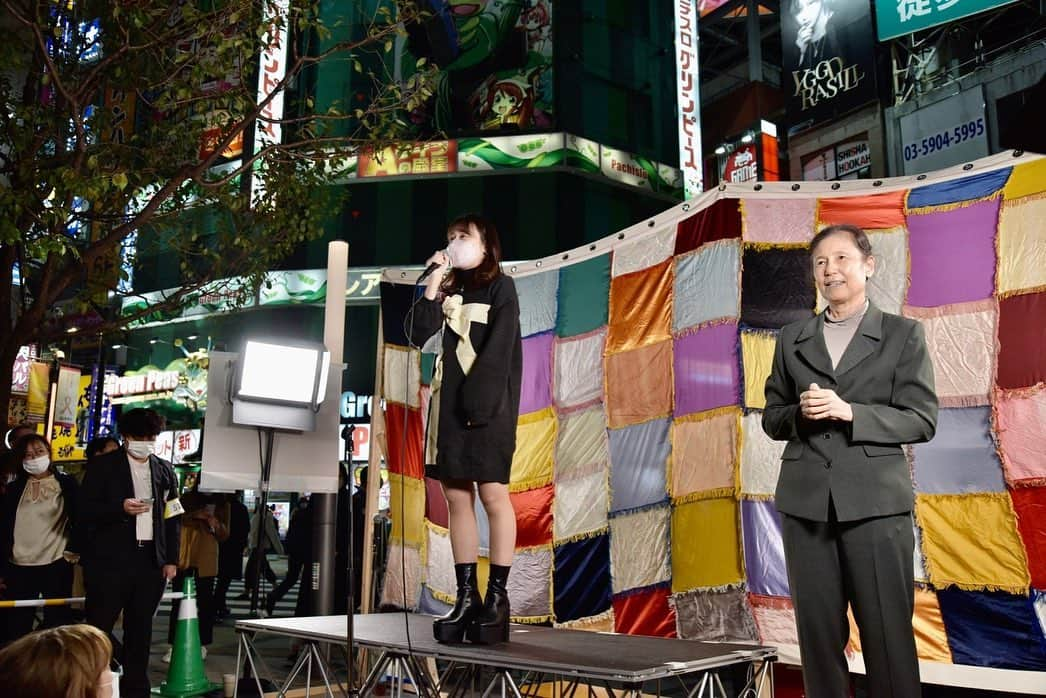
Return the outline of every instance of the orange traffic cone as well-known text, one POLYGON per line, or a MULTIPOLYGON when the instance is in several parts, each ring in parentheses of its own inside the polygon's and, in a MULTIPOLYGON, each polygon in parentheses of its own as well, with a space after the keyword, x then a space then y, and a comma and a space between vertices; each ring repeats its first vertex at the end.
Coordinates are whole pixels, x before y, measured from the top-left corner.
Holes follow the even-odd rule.
POLYGON ((210 682, 205 675, 199 633, 199 623, 195 595, 194 578, 186 577, 183 587, 184 596, 180 603, 172 650, 171 660, 166 680, 159 687, 152 689, 153 694, 171 698, 189 698, 207 693, 220 688, 220 684, 210 682))

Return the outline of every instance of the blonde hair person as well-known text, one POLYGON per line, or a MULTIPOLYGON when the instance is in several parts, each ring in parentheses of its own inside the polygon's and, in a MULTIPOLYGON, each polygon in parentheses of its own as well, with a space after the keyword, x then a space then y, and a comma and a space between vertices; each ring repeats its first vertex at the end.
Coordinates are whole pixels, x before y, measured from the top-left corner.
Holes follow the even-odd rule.
POLYGON ((0 685, 5 695, 20 696, 32 696, 36 698, 110 698, 113 694, 110 664, 112 653, 111 642, 105 633, 88 624, 75 624, 47 629, 28 634, 0 650, 0 685))

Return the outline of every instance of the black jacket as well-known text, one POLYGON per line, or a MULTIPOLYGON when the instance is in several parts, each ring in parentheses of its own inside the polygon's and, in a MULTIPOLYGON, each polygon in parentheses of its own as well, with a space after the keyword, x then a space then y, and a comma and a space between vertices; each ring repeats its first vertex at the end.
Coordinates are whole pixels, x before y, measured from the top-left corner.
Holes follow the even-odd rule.
MULTIPOLYGON (((136 549, 136 532, 135 517, 128 515, 123 508, 123 500, 135 497, 133 482, 126 452, 122 449, 97 458, 88 469, 81 487, 78 509, 78 525, 82 534, 81 564, 88 569, 94 566, 117 567, 131 559, 136 549)), ((177 565, 180 545, 181 515, 164 519, 165 502, 178 497, 178 485, 173 466, 168 462, 152 454, 149 459, 153 492, 153 534, 157 567, 167 564, 177 565)))
MULTIPOLYGON (((6 569, 10 564, 18 505, 28 481, 28 477, 22 472, 14 481, 9 484, 0 503, 0 570, 6 569)), ((73 476, 56 472, 55 476, 60 486, 66 515, 67 527, 70 537, 67 549, 71 552, 77 552, 80 546, 79 542, 78 527, 74 525, 77 511, 78 493, 79 485, 73 476)))

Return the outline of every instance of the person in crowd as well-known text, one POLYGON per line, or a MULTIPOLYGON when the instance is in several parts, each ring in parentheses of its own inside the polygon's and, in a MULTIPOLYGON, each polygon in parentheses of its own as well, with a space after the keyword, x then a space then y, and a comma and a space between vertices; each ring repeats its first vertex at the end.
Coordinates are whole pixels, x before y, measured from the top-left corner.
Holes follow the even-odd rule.
POLYGON ((226 503, 229 508, 229 537, 219 543, 219 568, 215 591, 216 618, 220 621, 231 614, 226 600, 231 580, 243 578, 243 565, 250 527, 250 515, 239 494, 226 494, 226 503))
POLYGON ((120 444, 118 440, 111 436, 100 436, 92 439, 88 443, 85 448, 85 457, 88 467, 98 457, 115 451, 120 448, 120 444))
MULTIPOLYGON (((57 471, 53 463, 50 444, 43 436, 33 433, 19 438, 15 452, 21 463, 21 471, 7 489, 0 504, 0 574, 5 582, 4 597, 8 599, 64 599, 71 595, 73 579, 73 565, 79 557, 73 552, 79 548, 73 541, 78 488, 75 478, 57 471)), ((31 631, 36 614, 36 607, 4 609, 6 641, 14 640, 31 631)), ((42 627, 52 627, 70 622, 72 618, 69 605, 54 605, 44 607, 42 627)))
POLYGON ((761 424, 770 438, 786 441, 776 493, 789 581, 795 610, 806 694, 811 698, 836 698, 850 694, 848 668, 844 651, 850 635, 846 607, 851 606, 859 631, 867 672, 869 696, 920 697, 919 667, 912 627, 914 603, 912 510, 914 499, 909 467, 902 445, 930 440, 935 432, 938 409, 933 370, 922 327, 917 321, 881 311, 866 298, 866 283, 876 270, 868 235, 856 225, 831 225, 815 235, 810 246, 814 281, 828 307, 816 317, 784 326, 777 340, 771 372, 765 384, 766 405, 761 424))
MULTIPOLYGON (((292 514, 284 544, 284 548, 288 557, 288 571, 282 582, 274 588, 266 598, 265 607, 268 615, 272 615, 276 605, 301 577, 302 584, 299 590, 297 606, 306 609, 309 605, 303 597, 311 593, 311 570, 313 543, 312 511, 308 498, 303 497, 298 500, 296 508, 292 514)), ((296 615, 303 615, 296 611, 296 615)))
POLYGON ((262 512, 259 505, 252 518, 248 538, 248 545, 249 553, 246 565, 244 592, 237 598, 241 600, 252 599, 252 611, 255 610, 254 606, 253 591, 258 587, 260 575, 264 577, 271 584, 276 584, 277 576, 269 564, 267 557, 268 552, 274 552, 278 555, 284 555, 284 548, 279 536, 277 522, 271 509, 266 508, 262 512), (260 549, 258 534, 264 516, 260 549))
MULTIPOLYGON (((229 539, 229 508, 223 497, 203 494, 194 491, 182 497, 183 514, 178 572, 172 584, 174 590, 181 592, 185 578, 191 577, 195 580, 199 633, 203 657, 207 657, 207 648, 213 641, 213 630, 216 618, 214 591, 215 578, 218 574, 220 542, 229 539)), ((175 600, 171 607, 168 637, 168 642, 173 646, 181 601, 175 600)), ((170 662, 171 654, 170 648, 163 657, 164 662, 170 662)))
POLYGON ((0 650, 0 684, 4 695, 37 698, 110 698, 114 695, 113 675, 110 669, 112 650, 109 637, 99 629, 87 624, 75 624, 41 630, 28 634, 0 650))
POLYGON ((434 267, 422 294, 405 319, 411 342, 419 347, 443 328, 441 350, 432 387, 425 460, 427 475, 439 480, 448 505, 450 535, 457 585, 456 601, 450 613, 433 621, 437 642, 460 642, 466 634, 471 642, 488 643, 508 640, 509 601, 506 587, 515 547, 516 521, 508 490, 520 399, 522 356, 518 298, 513 280, 501 271, 501 246, 495 225, 483 216, 471 214, 457 218, 447 227, 447 251, 437 251, 425 263, 434 267), (477 491, 490 523, 490 572, 486 597, 481 601, 476 577, 479 537, 474 505, 477 491))
POLYGON ((124 448, 97 458, 85 475, 78 510, 83 539, 81 552, 85 578, 87 622, 111 635, 117 616, 123 611, 123 649, 121 661, 124 672, 120 682, 121 698, 146 698, 150 691, 148 665, 152 634, 152 621, 166 585, 176 575, 180 549, 182 507, 178 498, 179 486, 172 464, 153 454, 156 438, 164 430, 164 419, 153 410, 137 408, 124 413, 119 420, 119 430, 124 439, 124 448))
POLYGON ((339 482, 336 500, 335 545, 334 570, 334 600, 333 609, 335 614, 342 614, 347 612, 347 599, 348 595, 347 580, 347 574, 349 547, 349 510, 353 495, 351 469, 351 461, 340 461, 339 466, 339 482))

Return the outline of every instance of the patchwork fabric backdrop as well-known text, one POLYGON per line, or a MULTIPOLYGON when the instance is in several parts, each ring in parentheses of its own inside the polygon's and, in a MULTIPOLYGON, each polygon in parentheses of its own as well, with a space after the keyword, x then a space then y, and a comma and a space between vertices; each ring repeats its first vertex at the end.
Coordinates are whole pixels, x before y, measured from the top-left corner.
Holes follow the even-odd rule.
MULTIPOLYGON (((520 295, 524 356, 522 403, 511 486, 519 537, 509 587, 515 620, 641 634, 795 646, 797 639, 773 494, 784 443, 769 441, 759 425, 776 333, 784 324, 812 316, 819 305, 805 247, 818 228, 834 223, 856 223, 869 231, 878 264, 869 295, 884 310, 919 319, 926 327, 942 407, 936 438, 908 450, 916 499, 916 610, 914 624, 921 658, 942 662, 1046 672, 1046 158, 1005 154, 930 176, 870 182, 730 185, 576 251, 511 267, 520 295)), ((455 592, 446 511, 437 483, 423 478, 422 441, 434 356, 408 348, 402 327, 416 272, 389 270, 382 289, 384 415, 394 523, 382 600, 389 605, 442 613, 455 592)))

